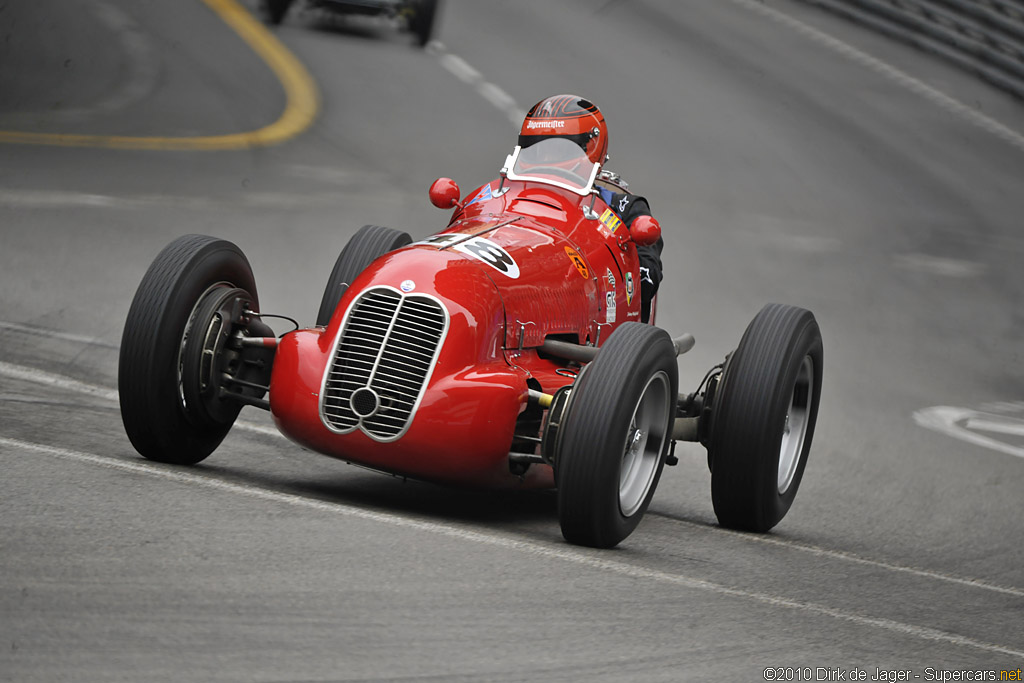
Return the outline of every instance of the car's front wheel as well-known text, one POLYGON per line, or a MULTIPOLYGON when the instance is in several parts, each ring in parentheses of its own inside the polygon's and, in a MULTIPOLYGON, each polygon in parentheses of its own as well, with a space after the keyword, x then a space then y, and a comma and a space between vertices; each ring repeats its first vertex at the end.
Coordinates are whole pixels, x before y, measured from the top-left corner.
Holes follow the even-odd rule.
POLYGON ((262 5, 263 10, 268 22, 274 25, 280 24, 283 20, 293 0, 263 0, 262 5))
POLYGON ((438 0, 419 0, 414 7, 413 14, 410 21, 410 28, 416 37, 419 46, 424 47, 430 42, 433 32, 436 19, 438 0))
POLYGON ((224 372, 222 347, 231 331, 252 320, 246 312, 258 311, 258 298, 252 270, 244 254, 233 243, 202 235, 186 235, 175 240, 162 250, 147 271, 136 292, 124 328, 119 355, 118 384, 122 420, 129 439, 138 452, 148 459, 175 464, 193 464, 204 459, 220 444, 235 420, 243 403, 222 396, 219 387, 224 372))
POLYGON ((651 500, 661 474, 670 440, 677 394, 677 365, 672 340, 664 330, 642 323, 624 323, 611 335, 598 354, 573 386, 569 413, 563 419, 555 461, 559 516, 563 536, 571 543, 609 549, 624 540, 639 524, 651 500))
POLYGON ((316 319, 316 326, 327 326, 342 296, 354 279, 378 257, 411 243, 411 238, 407 233, 387 227, 374 225, 364 225, 349 241, 339 254, 331 273, 323 295, 316 319))

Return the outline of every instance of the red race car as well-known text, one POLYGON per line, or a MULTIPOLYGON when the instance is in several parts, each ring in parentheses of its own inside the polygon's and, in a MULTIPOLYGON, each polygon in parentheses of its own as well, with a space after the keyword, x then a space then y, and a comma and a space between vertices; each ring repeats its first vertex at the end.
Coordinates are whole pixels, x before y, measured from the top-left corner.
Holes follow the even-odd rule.
POLYGON ((822 377, 822 340, 812 313, 787 305, 768 304, 750 323, 738 345, 691 394, 677 391, 677 357, 694 345, 690 334, 673 338, 655 325, 640 322, 638 245, 654 243, 661 234, 657 222, 648 215, 622 225, 597 190, 619 180, 582 155, 579 147, 553 138, 510 154, 498 178, 461 200, 457 184, 442 177, 429 190, 433 205, 454 211, 446 229, 416 243, 404 232, 378 226, 363 226, 341 251, 324 293, 315 326, 276 336, 261 314, 254 277, 246 257, 232 242, 192 234, 175 240, 158 255, 139 286, 127 318, 118 364, 122 420, 133 446, 147 459, 184 465, 201 462, 221 443, 244 404, 269 410, 281 432, 299 444, 341 460, 393 474, 459 486, 521 488, 557 487, 560 527, 568 542, 610 548, 632 533, 650 503, 665 464, 675 464, 674 443, 679 440, 700 442, 707 448, 715 513, 723 526, 766 532, 790 509, 804 470, 817 417, 822 377))

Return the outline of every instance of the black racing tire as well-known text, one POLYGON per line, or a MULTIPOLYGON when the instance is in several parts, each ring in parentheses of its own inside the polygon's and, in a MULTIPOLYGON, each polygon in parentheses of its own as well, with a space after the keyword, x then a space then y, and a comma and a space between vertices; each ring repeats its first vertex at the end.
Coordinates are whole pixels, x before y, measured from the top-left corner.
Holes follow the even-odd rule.
POLYGON ((328 281, 316 319, 316 326, 327 326, 339 301, 351 282, 375 260, 381 256, 411 243, 412 239, 407 233, 387 227, 372 225, 364 225, 349 241, 339 254, 328 281))
POLYGON ((573 387, 570 410, 561 427, 560 443, 555 458, 559 518, 563 536, 569 543, 600 548, 611 548, 629 536, 640 522, 654 494, 671 440, 678 381, 676 357, 671 339, 664 330, 643 323, 627 322, 616 329, 573 387))
POLYGON ((410 22, 410 28, 416 37, 417 43, 420 47, 425 47, 430 41, 432 37, 437 13, 437 9, 439 0, 420 0, 415 7, 414 13, 410 22))
POLYGON ((262 0, 262 4, 264 12, 269 23, 275 25, 279 25, 284 19, 293 0, 262 0))
POLYGON ((227 434, 241 406, 227 406, 218 414, 213 414, 200 402, 186 401, 183 376, 190 369, 182 366, 188 353, 188 332, 203 302, 218 290, 237 291, 258 311, 257 291, 251 267, 243 252, 233 243, 202 235, 186 235, 173 241, 160 252, 143 277, 129 310, 121 341, 118 374, 119 399, 123 424, 131 443, 142 456, 155 461, 184 465, 195 464, 213 452, 227 434))
POLYGON ((762 309, 748 326, 737 348, 727 361, 713 399, 710 430, 707 444, 712 474, 712 502, 721 526, 739 530, 766 532, 778 524, 790 509, 801 481, 810 450, 820 402, 824 344, 814 315, 805 309, 779 304, 769 304, 762 309))

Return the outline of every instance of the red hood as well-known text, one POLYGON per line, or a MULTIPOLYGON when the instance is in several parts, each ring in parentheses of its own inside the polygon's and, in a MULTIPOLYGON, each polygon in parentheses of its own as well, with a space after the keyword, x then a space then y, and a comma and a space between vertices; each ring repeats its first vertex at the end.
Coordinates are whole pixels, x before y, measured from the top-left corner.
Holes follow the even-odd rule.
POLYGON ((503 304, 506 327, 506 347, 518 347, 522 333, 524 346, 538 346, 550 334, 572 334, 584 336, 598 313, 598 290, 595 273, 575 246, 562 235, 524 216, 481 216, 461 221, 454 227, 456 231, 436 235, 409 248, 413 252, 440 252, 473 264, 493 284, 503 304))

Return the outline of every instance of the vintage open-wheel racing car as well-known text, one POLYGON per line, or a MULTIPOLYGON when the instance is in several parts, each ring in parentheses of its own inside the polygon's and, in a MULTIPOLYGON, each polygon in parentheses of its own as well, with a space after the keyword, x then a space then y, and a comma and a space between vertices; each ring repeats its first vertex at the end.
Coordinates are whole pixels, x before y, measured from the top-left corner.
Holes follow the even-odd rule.
POLYGON ((144 276, 129 311, 120 350, 119 385, 122 420, 133 446, 147 459, 184 465, 200 462, 220 444, 245 404, 269 410, 280 432, 299 444, 342 460, 392 474, 460 486, 522 488, 557 487, 559 522, 568 542, 597 547, 612 547, 631 534, 649 506, 665 464, 675 464, 675 441, 700 442, 707 448, 714 510, 722 526, 763 532, 775 526, 789 510, 805 469, 821 396, 822 339, 811 311, 770 303, 754 317, 736 348, 690 394, 678 392, 677 356, 693 347, 692 335, 675 337, 640 319, 638 245, 656 242, 661 228, 649 215, 635 219, 629 227, 617 221, 594 187, 622 181, 585 158, 547 166, 530 161, 580 153, 580 148, 563 140, 547 140, 509 155, 499 177, 462 200, 456 183, 442 177, 429 190, 433 205, 454 211, 447 228, 418 242, 396 229, 367 225, 357 232, 342 250, 330 275, 314 326, 276 336, 261 314, 254 276, 245 255, 231 242, 200 235, 181 236, 162 250, 144 276))
MULTIPOLYGON (((440 0, 302 0, 307 8, 324 10, 334 14, 345 15, 386 17, 397 20, 403 29, 412 33, 420 46, 425 46, 431 39, 440 0)), ((280 24, 295 0, 261 0, 261 8, 268 21, 273 24, 280 24)))

